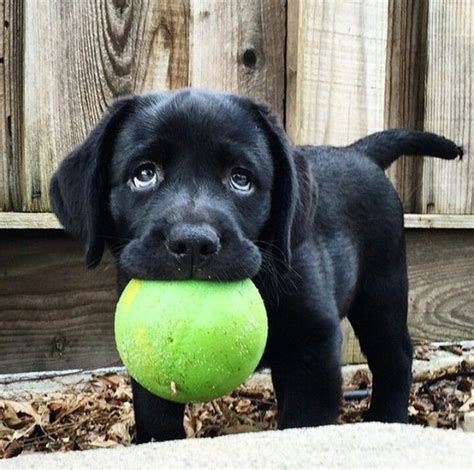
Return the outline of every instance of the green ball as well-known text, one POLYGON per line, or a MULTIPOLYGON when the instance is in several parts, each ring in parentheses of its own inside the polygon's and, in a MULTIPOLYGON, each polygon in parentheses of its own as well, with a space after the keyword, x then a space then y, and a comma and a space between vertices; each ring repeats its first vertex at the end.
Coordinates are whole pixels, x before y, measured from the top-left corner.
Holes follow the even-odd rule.
POLYGON ((264 304, 255 285, 249 280, 226 282, 196 281, 152 281, 132 280, 124 290, 117 305, 115 320, 115 339, 119 354, 130 375, 141 385, 157 396, 180 403, 195 401, 208 401, 230 392, 243 382, 255 369, 263 354, 267 337, 267 319, 264 304))

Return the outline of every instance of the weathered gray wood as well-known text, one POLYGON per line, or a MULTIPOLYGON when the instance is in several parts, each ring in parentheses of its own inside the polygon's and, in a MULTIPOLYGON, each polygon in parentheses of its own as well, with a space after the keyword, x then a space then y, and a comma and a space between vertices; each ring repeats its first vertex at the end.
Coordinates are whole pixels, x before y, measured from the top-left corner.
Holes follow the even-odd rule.
POLYGON ((192 0, 192 25, 190 81, 192 86, 218 89, 246 94, 269 104, 273 110, 283 118, 284 110, 285 62, 284 64, 286 6, 284 0, 262 0, 257 2, 250 0, 192 0))
POLYGON ((0 212, 0 229, 61 229, 62 227, 55 215, 51 213, 37 213, 5 212, 0 212))
POLYGON ((441 0, 430 0, 428 30, 428 65, 426 85, 426 98, 425 129, 444 135, 464 146, 467 151, 463 160, 454 162, 435 159, 426 159, 423 167, 422 204, 420 208, 422 213, 449 214, 474 214, 474 89, 472 85, 474 80, 474 2, 470 0, 447 1, 441 0))
POLYGON ((347 318, 344 318, 341 323, 341 327, 343 339, 342 350, 342 364, 356 364, 365 363, 366 359, 360 348, 359 343, 351 326, 347 318))
MULTIPOLYGON (((409 294, 409 329, 414 341, 437 341, 470 340, 474 337, 474 230, 406 230, 408 272, 410 289, 409 294)), ((345 341, 343 352, 343 363, 355 363, 366 362, 352 329, 347 321, 343 322, 343 330, 345 341)))
POLYGON ((3 46, 0 53, 3 60, 0 66, 0 82, 1 86, 0 99, 0 210, 23 210, 21 199, 21 192, 25 184, 22 178, 22 171, 24 167, 22 142, 23 138, 23 110, 22 105, 24 93, 23 62, 24 46, 24 2, 15 0, 3 0, 0 4, 2 19, 1 41, 3 46))
POLYGON ((287 57, 289 68, 287 75, 287 130, 294 143, 310 143, 344 145, 371 132, 383 129, 384 121, 385 57, 387 36, 388 0, 355 0, 350 2, 327 0, 292 0, 288 9, 288 44, 287 57))
MULTIPOLYGON (((428 0, 390 0, 389 2, 385 94, 385 128, 398 128, 423 129, 425 86, 428 19, 428 0)), ((418 212, 421 194, 423 159, 417 158, 403 157, 393 164, 387 173, 398 192, 402 201, 405 212, 418 212)))
POLYGON ((447 229, 474 229, 474 215, 455 215, 433 214, 405 214, 404 218, 405 228, 424 228, 447 229))
POLYGON ((129 2, 110 0, 73 1, 53 0, 28 0, 25 5, 24 130, 24 166, 20 180, 26 182, 21 190, 22 206, 18 210, 40 212, 49 210, 48 189, 49 177, 61 159, 84 138, 114 99, 118 96, 143 90, 186 86, 188 82, 188 4, 186 0, 157 2, 144 0, 129 2))
MULTIPOLYGON (((389 171, 407 209, 429 213, 405 215, 406 227, 474 228, 474 214, 472 148, 474 113, 472 94, 474 7, 470 1, 416 0, 294 0, 232 1, 188 0, 138 1, 97 0, 69 2, 62 0, 0 0, 4 24, 0 40, 3 61, 0 65, 0 211, 0 228, 58 228, 56 219, 49 213, 34 213, 48 210, 47 189, 49 178, 60 159, 83 138, 117 95, 153 88, 175 88, 190 84, 246 93, 269 103, 278 114, 283 115, 285 92, 287 130, 296 142, 343 144, 385 126, 422 127, 423 110, 426 116, 425 128, 453 138, 468 149, 464 162, 444 162, 432 159, 402 160, 389 171), (287 90, 284 84, 286 16, 289 25, 286 46, 287 90), (13 211, 33 211, 26 215, 13 211)), ((98 364, 84 348, 92 346, 110 358, 114 357, 109 321, 97 314, 101 296, 111 295, 108 308, 113 308, 113 274, 85 274, 80 247, 55 232, 39 233, 7 231, 0 234, 0 330, 5 326, 7 333, 0 333, 0 354, 5 351, 7 367, 46 368, 98 364), (62 359, 46 354, 45 344, 51 344, 51 334, 35 323, 46 312, 48 326, 56 324, 72 335, 62 359), (104 345, 94 335, 89 343, 81 343, 75 327, 90 330, 96 317, 106 337, 104 345), (35 346, 31 349, 21 347, 21 335, 35 346), (68 309, 86 314, 79 321, 68 309), (1 307, 7 305, 10 313, 6 322, 1 307), (94 286, 104 286, 98 295, 94 286), (11 355, 15 347, 19 360, 11 355), (36 288, 48 293, 44 297, 36 288)), ((439 339, 472 338, 473 232, 447 230, 442 232, 408 231, 411 283, 410 320, 415 338, 439 339)), ((359 357, 353 340, 350 336, 347 357, 359 357)))
POLYGON ((5 62, 4 58, 5 50, 5 7, 4 0, 0 0, 0 19, 2 20, 3 26, 0 32, 0 104, 0 209, 5 211, 11 209, 10 204, 8 190, 7 163, 6 156, 6 140, 7 134, 6 129, 5 100, 5 62))
POLYGON ((474 230, 459 230, 455 231, 441 230, 407 230, 408 259, 410 286, 409 304, 410 320, 410 331, 415 339, 436 340, 472 339, 474 335, 474 230))
MULTIPOLYGON (((450 229, 474 229, 474 216, 470 215, 417 214, 405 214, 405 228, 427 228, 450 229)), ((32 213, 10 212, 0 212, 0 229, 55 229, 62 228, 55 215, 51 213, 32 213)))
MULTIPOLYGON (((58 231, 19 231, 9 230, 0 232, 0 372, 12 372, 59 369, 75 367, 96 367, 110 364, 117 360, 113 337, 113 315, 115 300, 115 268, 109 261, 94 271, 86 271, 83 265, 82 250, 78 244, 69 240, 58 231)), ((437 340, 472 339, 474 330, 474 230, 407 230, 410 289, 409 325, 414 339, 437 340)), ((356 339, 348 332, 344 363, 363 360, 356 339)))
POLYGON ((60 231, 24 231, 0 231, 0 373, 25 371, 106 366, 117 361, 113 335, 113 317, 115 298, 115 269, 109 261, 95 271, 85 271, 82 250, 78 244, 67 239, 60 231))

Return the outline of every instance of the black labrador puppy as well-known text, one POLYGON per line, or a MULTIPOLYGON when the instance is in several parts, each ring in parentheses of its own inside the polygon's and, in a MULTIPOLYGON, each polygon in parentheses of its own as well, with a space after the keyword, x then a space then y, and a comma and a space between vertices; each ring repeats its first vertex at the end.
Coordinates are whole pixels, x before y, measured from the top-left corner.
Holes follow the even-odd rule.
MULTIPOLYGON (((463 153, 453 142, 433 134, 408 130, 391 130, 374 134, 345 147, 291 145, 280 123, 265 107, 243 96, 188 89, 133 96, 117 101, 84 142, 68 155, 52 178, 50 195, 53 207, 64 228, 85 243, 87 267, 97 266, 107 243, 118 262, 118 289, 120 293, 131 278, 226 280, 252 278, 265 300, 269 324, 268 341, 262 364, 270 367, 278 404, 279 428, 333 424, 338 414, 341 394, 340 350, 341 346, 340 318, 348 316, 373 373, 373 395, 366 419, 388 422, 406 422, 411 376, 412 348, 407 327, 407 277, 402 208, 397 193, 383 172, 401 154, 434 156, 452 160, 463 153)), ((138 442, 183 438, 183 406, 158 398, 133 381, 134 402, 138 442)))

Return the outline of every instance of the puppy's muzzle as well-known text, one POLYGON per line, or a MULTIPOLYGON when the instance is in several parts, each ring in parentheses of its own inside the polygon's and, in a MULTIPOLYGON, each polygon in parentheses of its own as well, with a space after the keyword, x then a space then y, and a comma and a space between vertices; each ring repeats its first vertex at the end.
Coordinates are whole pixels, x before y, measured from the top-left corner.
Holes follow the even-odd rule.
POLYGON ((202 264, 211 257, 218 254, 221 246, 220 238, 214 229, 209 224, 178 224, 173 227, 169 233, 165 244, 167 249, 171 254, 179 259, 182 264, 191 267, 195 267, 202 264))

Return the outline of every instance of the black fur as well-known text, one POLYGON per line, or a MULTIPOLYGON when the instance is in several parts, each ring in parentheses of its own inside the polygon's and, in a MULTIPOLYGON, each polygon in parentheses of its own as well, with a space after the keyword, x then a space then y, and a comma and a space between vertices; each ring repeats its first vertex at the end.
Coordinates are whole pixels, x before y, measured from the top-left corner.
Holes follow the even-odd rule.
MULTIPOLYGON (((262 364, 270 366, 278 400, 279 428, 334 423, 338 414, 341 391, 340 356, 340 318, 349 317, 375 378, 369 420, 406 422, 411 375, 412 349, 406 323, 408 290, 402 208, 398 196, 382 170, 403 153, 428 155, 451 159, 463 153, 454 143, 433 134, 407 130, 391 130, 371 135, 347 147, 311 146, 291 146, 280 123, 265 107, 240 96, 189 89, 130 97, 117 103, 80 146, 64 160, 51 182, 51 198, 55 212, 66 229, 85 242, 87 265, 96 266, 107 242, 117 259, 119 293, 132 277, 158 279, 228 279, 253 278, 265 301, 269 323, 269 337, 262 364), (237 166, 238 182, 251 171, 253 190, 236 190, 228 178, 237 166), (142 178, 156 178, 157 184, 146 191, 138 191, 132 180, 137 174, 142 178), (146 160, 158 168, 144 176, 135 169, 146 160)), ((183 406, 159 399, 133 381, 138 442, 183 437, 183 406)))
POLYGON ((462 159, 463 155, 463 149, 449 140, 431 133, 413 130, 394 129, 376 133, 361 139, 350 145, 349 148, 365 154, 381 167, 385 169, 389 167, 400 155, 428 155, 446 159, 453 159, 458 158, 462 159))

